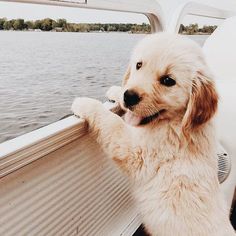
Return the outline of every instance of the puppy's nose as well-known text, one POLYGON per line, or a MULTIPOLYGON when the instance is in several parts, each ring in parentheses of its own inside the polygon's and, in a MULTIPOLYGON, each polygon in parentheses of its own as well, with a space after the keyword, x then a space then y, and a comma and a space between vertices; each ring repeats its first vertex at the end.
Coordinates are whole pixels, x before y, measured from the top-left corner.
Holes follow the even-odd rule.
POLYGON ((126 90, 124 94, 124 103, 126 107, 134 106, 135 105, 139 103, 141 99, 137 93, 135 91, 131 90, 126 90))

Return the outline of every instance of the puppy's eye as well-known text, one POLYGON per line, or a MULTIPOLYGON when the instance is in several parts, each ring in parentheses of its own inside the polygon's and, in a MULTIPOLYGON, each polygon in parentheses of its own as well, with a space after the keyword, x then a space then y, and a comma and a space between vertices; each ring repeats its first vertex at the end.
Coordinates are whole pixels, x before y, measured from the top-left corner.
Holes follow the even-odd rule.
POLYGON ((160 83, 165 86, 170 87, 175 85, 176 83, 176 81, 169 76, 167 75, 164 76, 160 78, 160 83))
POLYGON ((136 69, 139 70, 142 66, 142 62, 138 62, 136 65, 136 69))

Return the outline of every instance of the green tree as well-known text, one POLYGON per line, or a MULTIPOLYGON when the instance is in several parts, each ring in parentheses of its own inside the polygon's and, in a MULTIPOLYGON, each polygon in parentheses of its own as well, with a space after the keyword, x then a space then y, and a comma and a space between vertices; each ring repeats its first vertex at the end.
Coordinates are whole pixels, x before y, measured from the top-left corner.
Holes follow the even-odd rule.
POLYGON ((179 32, 180 34, 184 32, 185 30, 185 26, 182 24, 180 24, 179 32))
POLYGON ((199 31, 198 24, 190 24, 187 29, 187 33, 191 35, 197 33, 199 31))
POLYGON ((53 20, 49 18, 45 18, 47 19, 43 19, 41 25, 41 30, 45 31, 49 31, 52 30, 52 24, 53 20))
POLYGON ((112 25, 109 25, 107 29, 107 31, 114 31, 112 32, 116 31, 116 27, 112 25))
POLYGON ((216 25, 212 26, 210 26, 204 25, 202 29, 202 32, 205 33, 212 34, 217 27, 216 25))
POLYGON ((8 20, 5 18, 0 18, 0 30, 3 30, 4 28, 4 23, 8 20))
POLYGON ((59 27, 57 21, 53 21, 52 24, 52 28, 54 29, 58 27, 59 27))
POLYGON ((14 21, 13 26, 14 30, 23 30, 25 28, 24 19, 18 19, 14 21))
POLYGON ((34 22, 32 21, 26 21, 25 23, 25 27, 28 29, 34 29, 34 22))
POLYGON ((119 29, 118 30, 122 32, 124 32, 128 31, 127 28, 128 27, 124 24, 119 24, 119 29))
POLYGON ((67 27, 67 23, 66 19, 59 19, 55 22, 57 22, 57 27, 63 28, 63 29, 67 27))
POLYGON ((33 28, 36 29, 41 29, 42 22, 40 21, 42 20, 36 20, 34 23, 34 24, 33 28))
POLYGON ((5 21, 3 25, 3 29, 5 30, 9 30, 13 28, 13 24, 12 21, 5 21))

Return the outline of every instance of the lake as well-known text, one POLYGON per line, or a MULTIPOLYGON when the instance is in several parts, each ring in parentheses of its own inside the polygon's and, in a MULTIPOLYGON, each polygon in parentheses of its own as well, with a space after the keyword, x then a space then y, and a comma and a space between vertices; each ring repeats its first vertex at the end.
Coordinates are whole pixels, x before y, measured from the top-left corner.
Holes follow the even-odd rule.
MULTIPOLYGON (((132 50, 136 43, 146 35, 138 34, 116 33, 82 33, 28 32, 0 31, 0 108, 1 112, 0 123, 0 142, 5 141, 56 121, 70 113, 70 107, 74 98, 78 96, 87 96, 99 99, 104 101, 104 95, 108 88, 113 85, 120 85, 124 73, 132 50)), ((195 40, 202 45, 207 36, 190 36, 195 40)))

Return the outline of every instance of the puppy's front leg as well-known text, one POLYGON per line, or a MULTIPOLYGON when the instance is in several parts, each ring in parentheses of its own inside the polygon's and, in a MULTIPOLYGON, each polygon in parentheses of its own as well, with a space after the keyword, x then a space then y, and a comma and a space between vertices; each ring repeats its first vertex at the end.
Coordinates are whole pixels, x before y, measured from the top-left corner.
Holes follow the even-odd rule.
POLYGON ((97 100, 89 98, 76 98, 72 105, 72 110, 74 114, 87 121, 91 131, 95 131, 97 135, 97 140, 100 145, 105 152, 112 158, 116 161, 116 159, 121 161, 125 159, 130 152, 131 147, 130 143, 129 134, 122 119, 108 110, 104 108, 101 102, 97 100))

